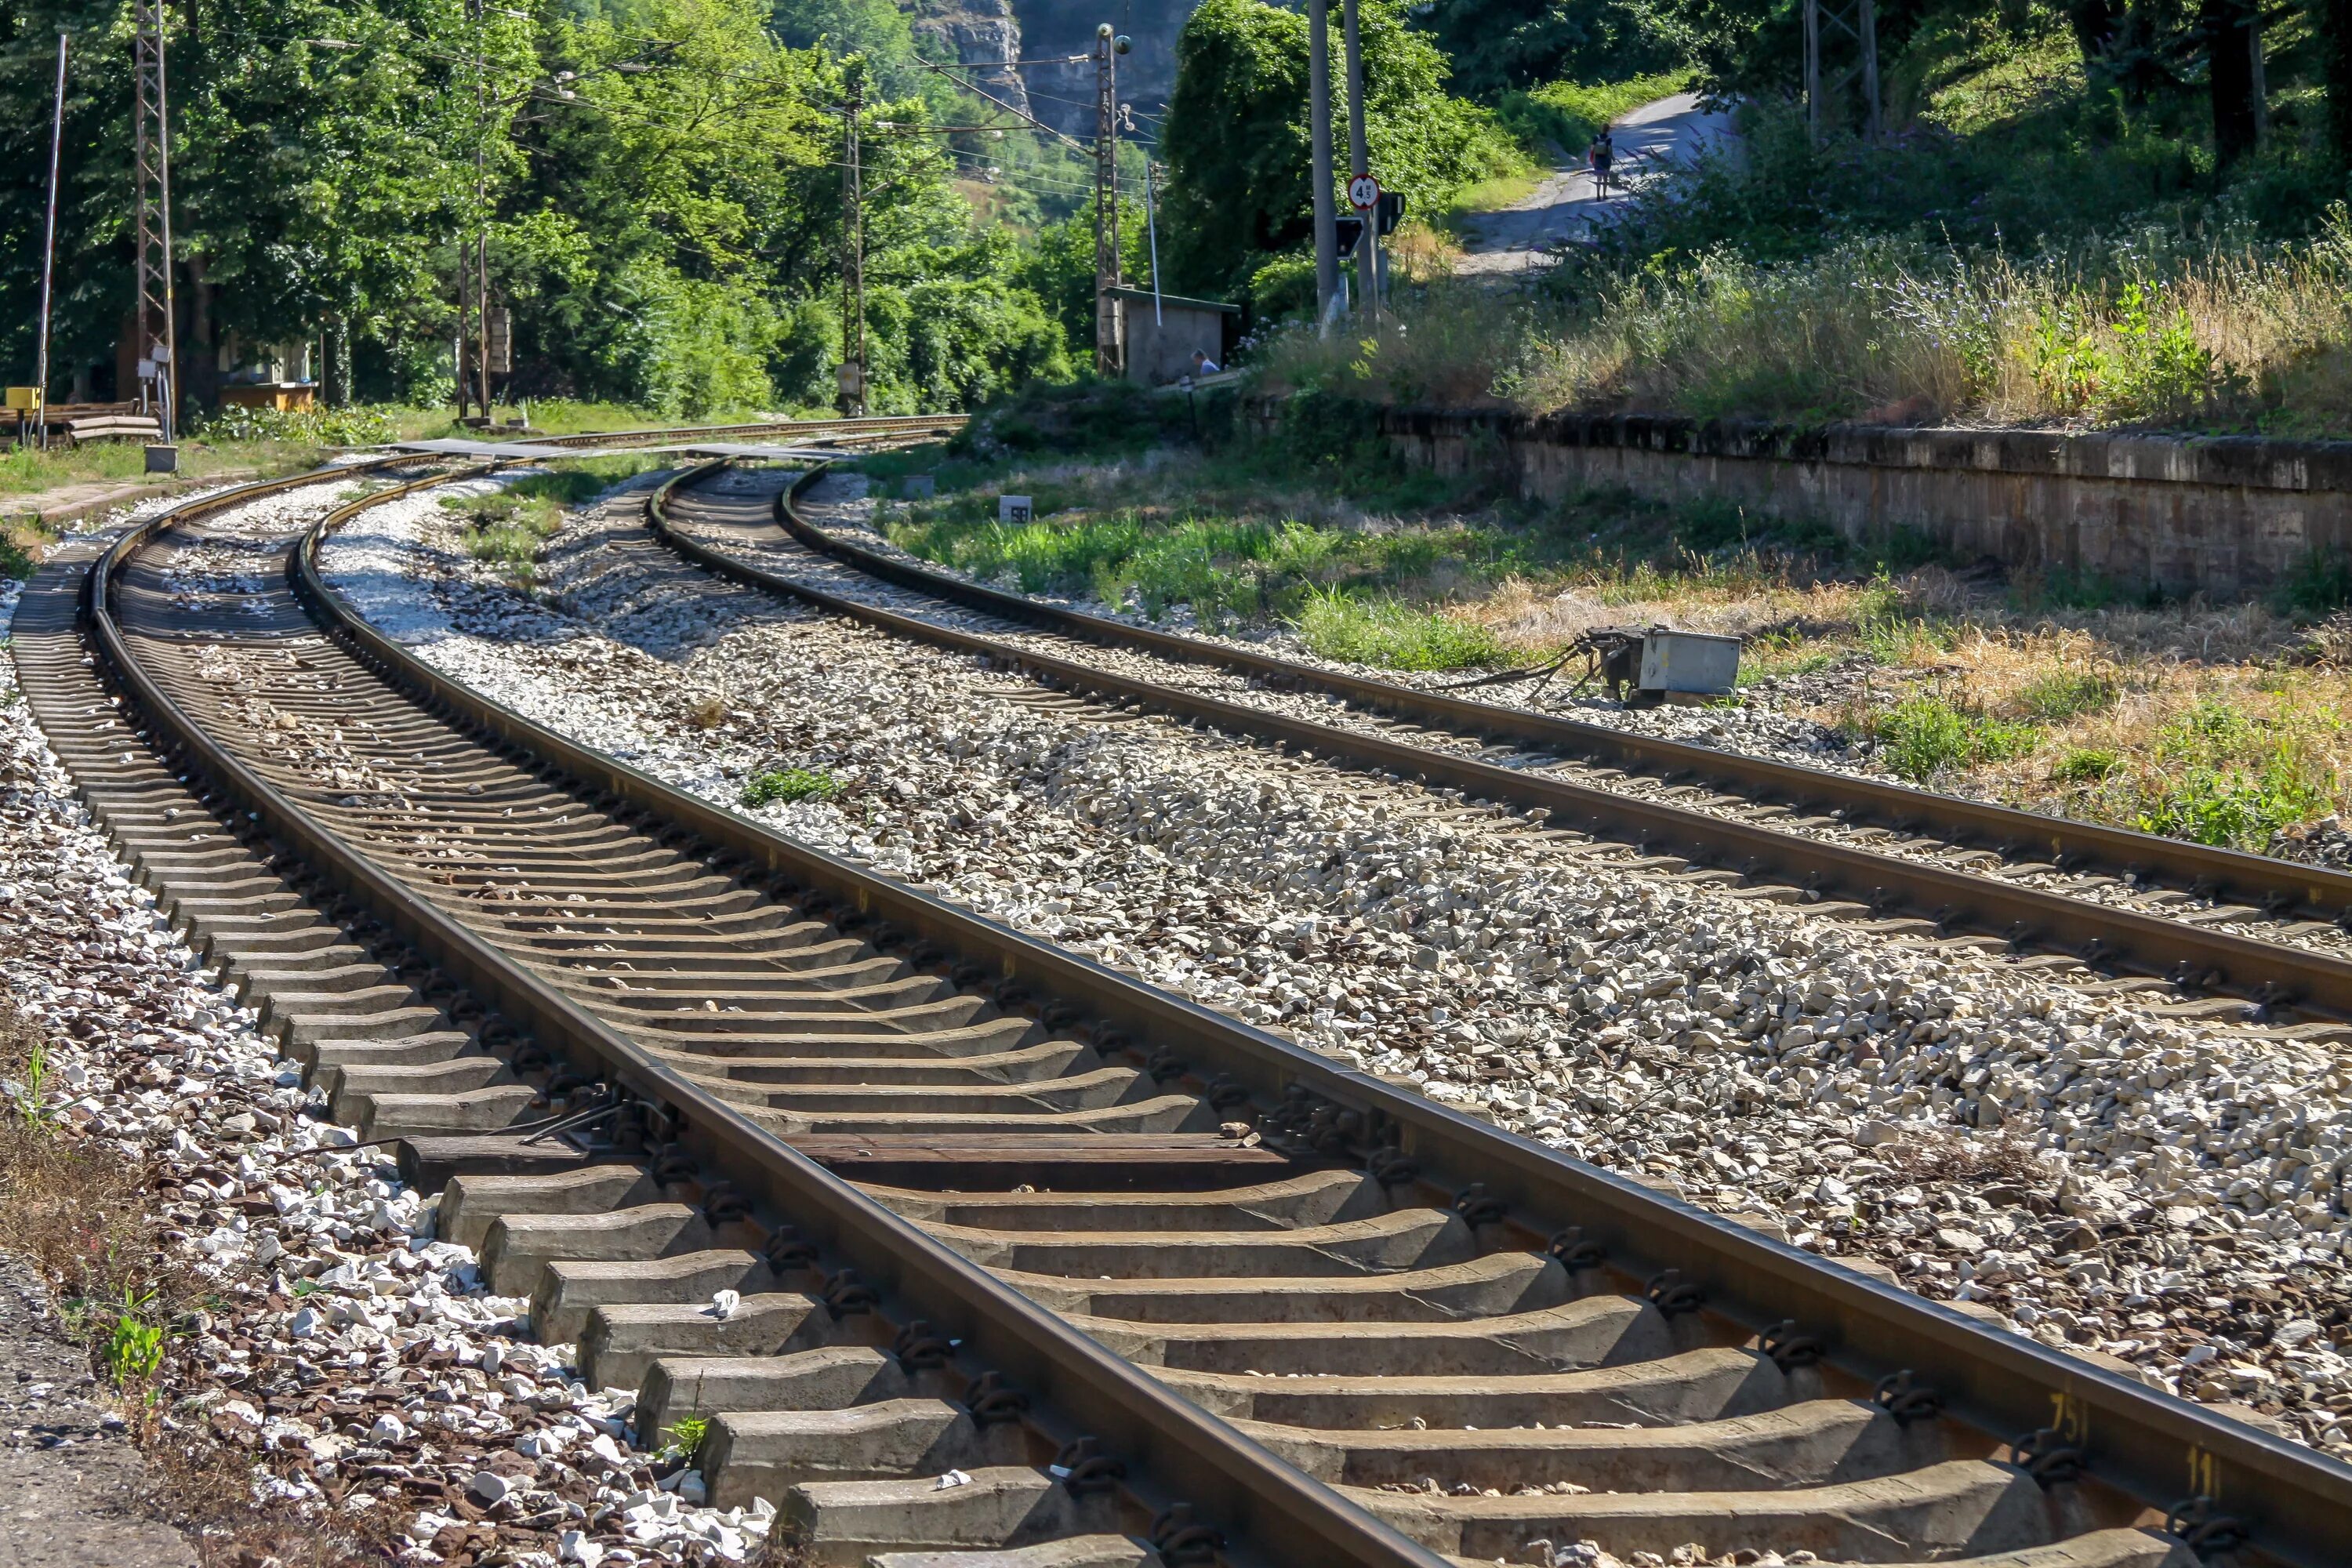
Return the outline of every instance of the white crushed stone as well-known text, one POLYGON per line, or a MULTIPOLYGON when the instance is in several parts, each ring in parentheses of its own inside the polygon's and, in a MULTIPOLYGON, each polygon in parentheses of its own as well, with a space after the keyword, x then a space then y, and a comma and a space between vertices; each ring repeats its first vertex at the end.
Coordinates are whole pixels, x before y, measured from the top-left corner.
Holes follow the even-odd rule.
MULTIPOLYGON (((301 1088, 300 1068, 254 1030, 257 1018, 170 927, 89 820, 16 686, 14 663, 0 659, 0 974, 12 1003, 47 1038, 44 1079, 0 1082, 5 1114, 37 1113, 178 1185, 153 1212, 174 1270, 219 1302, 172 1342, 163 1374, 168 1431, 204 1426, 256 1455, 255 1495, 314 1514, 388 1507, 406 1517, 404 1563, 440 1563, 435 1537, 464 1522, 415 1503, 405 1486, 470 1488, 484 1472, 501 1476, 505 1490, 486 1513, 526 1564, 742 1560, 765 1535, 773 1507, 720 1510, 680 1505, 701 1483, 678 1458, 631 1448, 632 1392, 585 1388, 570 1362, 572 1347, 528 1342, 528 1300, 488 1295, 468 1248, 434 1238, 434 1202, 403 1184, 379 1151, 356 1148, 357 1131, 326 1122, 324 1098, 301 1088), (357 1417, 264 1413, 269 1400, 303 1410, 322 1394, 357 1417)), ((324 508, 319 490, 262 500, 233 515, 239 530, 267 535, 324 508)), ((186 573, 185 593, 216 592, 243 573, 215 580, 186 573)), ((0 584, 0 633, 12 618, 20 586, 0 584)))
MULTIPOLYGON (((2099 869, 2071 870, 1878 826, 1752 805, 1693 784, 1672 784, 1642 773, 1594 774, 1579 761, 1552 764, 1469 736, 1410 731, 1410 743, 1603 787, 1623 795, 2096 902, 2196 923, 2205 929, 2352 957, 2352 932, 2325 922, 2277 918, 2221 897, 2174 889, 2147 890, 2099 869)), ((1225 701, 1362 733, 1395 733, 1390 721, 1310 690, 1271 690, 1241 674, 1167 661, 1001 622, 879 581, 780 537, 773 543, 730 538, 726 548, 769 569, 844 596, 940 624, 963 626, 1027 649, 1214 696, 1225 701)), ((1478 688, 1469 696, 1496 705, 1858 777, 1885 779, 1869 747, 1850 748, 1826 726, 1780 711, 1779 693, 1751 689, 1738 706, 1631 708, 1592 695, 1572 697, 1564 679, 1536 691, 1520 686, 1478 688)), ((1140 626, 1160 626, 1213 643, 1287 658, 1314 668, 1435 690, 1463 678, 1457 673, 1369 669, 1318 657, 1286 630, 1234 636, 1203 632, 1181 605, 1161 621, 1087 600, 1046 595, 1038 600, 1140 626)), ((822 480, 801 503, 803 518, 847 541, 926 570, 973 579, 906 552, 880 532, 863 475, 845 472, 822 480)), ((2323 858, 2352 841, 2337 824, 2321 824, 2306 849, 2323 858)), ((1803 679, 1812 686, 1856 678, 1848 670, 1803 679)), ((1017 593, 1009 579, 986 585, 1017 593)))
POLYGON ((2147 1381, 2206 1400, 2244 1402, 2304 1439, 2352 1453, 2342 1184, 2352 1131, 2352 1083, 2328 1045, 2158 1017, 2127 996, 2092 997, 2013 961, 1886 940, 1853 925, 1575 854, 1506 816, 1144 718, 1069 710, 1015 679, 708 580, 645 544, 634 501, 575 520, 550 552, 537 597, 519 595, 474 566, 429 499, 368 512, 327 554, 328 574, 428 660, 542 722, 729 805, 755 770, 821 766, 849 786, 840 799, 770 805, 750 813, 786 832, 1381 1073, 1580 1157, 1662 1184, 1719 1211, 1761 1213, 1803 1247, 1882 1260, 1929 1297, 1982 1303, 2044 1342, 2126 1359, 2147 1381))

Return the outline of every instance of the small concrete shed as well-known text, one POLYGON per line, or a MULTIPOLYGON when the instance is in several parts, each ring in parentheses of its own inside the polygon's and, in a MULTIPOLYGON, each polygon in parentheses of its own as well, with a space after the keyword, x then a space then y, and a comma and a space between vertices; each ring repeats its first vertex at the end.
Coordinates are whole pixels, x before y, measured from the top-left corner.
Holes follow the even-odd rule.
POLYGON ((1169 384, 1192 373, 1192 354, 1199 350, 1223 366, 1239 328, 1242 312, 1238 305, 1167 294, 1159 296, 1157 315, 1150 289, 1122 286, 1110 291, 1121 310, 1126 379, 1147 387, 1169 384))

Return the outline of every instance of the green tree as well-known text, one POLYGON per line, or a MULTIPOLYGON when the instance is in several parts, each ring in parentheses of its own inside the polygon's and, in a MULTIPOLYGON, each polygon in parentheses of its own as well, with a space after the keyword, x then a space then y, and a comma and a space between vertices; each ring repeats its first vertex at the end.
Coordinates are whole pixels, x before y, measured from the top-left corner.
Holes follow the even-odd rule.
MULTIPOLYGON (((248 344, 356 332, 389 342, 436 329, 436 248, 456 228, 470 198, 477 74, 495 96, 530 67, 529 24, 470 22, 459 0, 384 5, 301 0, 207 0, 197 31, 176 26, 171 43, 176 243, 182 263, 180 333, 189 391, 203 397, 210 371, 232 334, 248 344)), ((116 335, 131 303, 129 5, 110 0, 0 11, 0 338, 12 362, 32 362, 57 30, 74 35, 58 238, 56 355, 60 390, 108 391, 116 335)))
POLYGON ((1435 0, 1416 13, 1416 24, 1428 31, 1453 63, 1454 87, 1475 99, 1491 102, 1506 91, 1562 80, 1585 82, 1615 81, 1669 69, 1685 62, 1688 45, 1677 22, 1643 0, 1435 0))
MULTIPOLYGON (((1205 0, 1179 36, 1177 78, 1160 143, 1170 174, 1164 195, 1162 256, 1172 283, 1196 294, 1239 289, 1268 258, 1311 243, 1312 194, 1307 112, 1307 30, 1304 16, 1258 0, 1205 0)), ((1447 62, 1428 37, 1405 26, 1402 0, 1363 0, 1360 16, 1372 171, 1413 203, 1434 206, 1462 186, 1514 167, 1519 155, 1488 113, 1446 93, 1447 62)))

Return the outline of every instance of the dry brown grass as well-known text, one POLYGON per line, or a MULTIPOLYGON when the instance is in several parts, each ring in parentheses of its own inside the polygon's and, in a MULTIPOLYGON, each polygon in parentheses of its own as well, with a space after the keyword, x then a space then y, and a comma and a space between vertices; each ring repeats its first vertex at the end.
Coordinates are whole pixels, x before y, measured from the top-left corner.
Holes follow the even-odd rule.
POLYGON ((1612 273, 1580 275, 1553 297, 1441 279, 1444 250, 1432 240, 1411 265, 1433 278, 1398 318, 1331 339, 1286 333, 1260 356, 1275 384, 1328 386, 1390 403, 1770 417, 1807 422, 1849 417, 1878 422, 2261 427, 2297 435, 2352 431, 2352 216, 2339 207, 2313 239, 2289 244, 2147 231, 2031 259, 1879 237, 1853 240, 1802 260, 1768 265, 1722 251, 1612 273))
POLYGON ((414 1512, 397 1498, 357 1513, 314 1511, 283 1500, 258 1501, 254 1495, 254 1455, 200 1426, 149 1439, 145 1450, 152 1466, 136 1501, 187 1534, 201 1568, 373 1568, 399 1561, 398 1535, 414 1512))
MULTIPOLYGON (((123 1159, 119 1150, 94 1151, 65 1128, 28 1117, 13 1105, 0 1111, 0 1245, 29 1259, 63 1299, 118 1300, 124 1290, 150 1289, 158 1271, 152 1227, 146 1214, 149 1173, 139 1163, 123 1159)), ((0 998, 0 1075, 22 1083, 35 1077, 47 1051, 41 1029, 13 1005, 0 998)))
MULTIPOLYGON (((122 1157, 119 1147, 94 1148, 68 1125, 25 1114, 14 1104, 0 1110, 0 1245, 32 1262, 60 1303, 66 1325, 85 1338, 96 1373, 109 1379, 105 1347, 121 1302, 141 1299, 140 1319, 167 1323, 196 1303, 187 1279, 167 1265, 155 1204, 155 1171, 122 1157)), ((167 1367, 157 1376, 131 1378, 115 1390, 123 1415, 150 1462, 135 1503, 187 1533, 202 1568, 350 1568, 396 1562, 394 1534, 405 1516, 395 1504, 329 1519, 284 1500, 258 1501, 254 1493, 256 1455, 196 1423, 167 1430, 162 1419, 174 1393, 167 1367)), ((39 1024, 0 997, 0 1075, 24 1084, 46 1068, 47 1042, 39 1024)))
POLYGON ((1774 701, 1849 734, 1870 730, 1900 703, 1927 700, 2007 728, 2010 743, 1935 782, 2023 806, 2266 847, 2272 834, 2352 808, 2352 729, 2339 717, 2352 709, 2352 637, 2301 626, 2262 603, 2070 607, 2042 604, 2049 585, 2025 578, 2008 583, 1935 566, 1870 580, 1828 577, 1801 563, 1689 563, 1686 569, 1598 563, 1554 581, 1510 580, 1455 610, 1520 657, 1540 655, 1594 626, 1663 624, 1748 637, 1742 663, 1748 679, 1844 670, 1829 687, 1795 681, 1774 701), (2195 820, 2183 789, 2234 801, 2195 820))

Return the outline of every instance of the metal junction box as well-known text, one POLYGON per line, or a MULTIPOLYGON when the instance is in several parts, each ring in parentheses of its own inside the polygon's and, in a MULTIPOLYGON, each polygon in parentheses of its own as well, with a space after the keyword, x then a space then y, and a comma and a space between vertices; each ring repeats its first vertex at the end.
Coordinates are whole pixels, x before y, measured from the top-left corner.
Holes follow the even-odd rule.
POLYGON ((1644 634, 1637 689, 1644 692, 1668 692, 1711 695, 1727 693, 1734 689, 1741 638, 1735 637, 1653 628, 1644 634))

